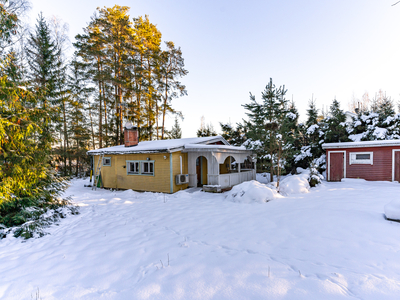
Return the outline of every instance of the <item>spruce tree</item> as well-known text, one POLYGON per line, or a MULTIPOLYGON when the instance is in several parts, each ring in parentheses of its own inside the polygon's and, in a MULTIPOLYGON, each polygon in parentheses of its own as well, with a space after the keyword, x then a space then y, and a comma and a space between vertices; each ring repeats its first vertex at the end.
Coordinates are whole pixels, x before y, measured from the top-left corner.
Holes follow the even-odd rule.
POLYGON ((39 142, 45 149, 55 141, 55 126, 58 118, 57 109, 55 103, 57 99, 57 72, 61 65, 59 57, 60 52, 51 34, 50 29, 41 12, 38 18, 34 33, 31 33, 27 41, 27 45, 25 51, 28 64, 28 76, 30 88, 35 95, 39 106, 45 114, 45 118, 42 120, 43 124, 43 130, 40 136, 39 142))
POLYGON ((167 132, 167 137, 170 139, 178 139, 182 138, 182 130, 179 123, 178 118, 179 117, 175 117, 175 121, 173 126, 171 130, 172 131, 167 132))
POLYGON ((325 121, 326 125, 326 129, 324 137, 324 142, 326 143, 341 142, 345 142, 349 141, 348 134, 347 130, 346 117, 345 113, 340 108, 340 104, 335 98, 330 106, 329 117, 325 121))
POLYGON ((260 163, 262 164, 266 163, 270 173, 271 180, 273 179, 274 169, 275 167, 277 170, 277 174, 279 175, 281 166, 282 152, 282 145, 283 141, 281 131, 281 125, 283 120, 287 114, 287 102, 289 101, 284 98, 287 91, 284 86, 278 88, 273 84, 272 77, 262 93, 262 103, 258 103, 250 92, 250 103, 242 106, 248 111, 246 113, 249 119, 245 124, 248 129, 248 139, 245 144, 249 148, 254 150, 260 158, 260 163))
POLYGON ((316 102, 313 98, 309 101, 308 105, 309 104, 307 111, 307 119, 306 123, 307 127, 309 127, 318 123, 318 110, 316 106, 316 102))
POLYGON ((241 146, 246 140, 246 129, 244 125, 240 123, 237 123, 235 128, 230 124, 225 124, 220 122, 220 124, 222 132, 221 136, 232 145, 235 146, 241 146))
MULTIPOLYGON (((31 237, 38 228, 48 222, 42 215, 49 209, 56 209, 61 205, 65 205, 66 201, 57 199, 66 184, 56 177, 50 165, 51 145, 50 140, 43 132, 48 129, 50 122, 50 114, 45 105, 51 98, 47 89, 50 85, 48 81, 37 81, 33 92, 26 89, 21 81, 12 81, 15 77, 7 75, 7 70, 21 69, 19 65, 9 66, 17 62, 1 52, 0 65, 0 180, 0 223, 6 227, 19 226, 29 221, 28 225, 17 228, 14 232, 15 236, 31 237)), ((0 12, 0 28, 9 32, 2 32, 0 36, 1 42, 12 36, 18 19, 16 15, 8 18, 9 13, 1 5, 0 12)))
POLYGON ((294 102, 290 102, 287 113, 282 122, 281 128, 281 132, 283 141, 283 158, 285 161, 285 168, 287 173, 291 172, 294 173, 296 166, 295 159, 299 153, 302 145, 301 141, 299 128, 298 123, 299 114, 296 107, 294 102))
POLYGON ((377 113, 379 114, 379 118, 381 122, 384 122, 388 117, 392 117, 395 115, 395 111, 394 107, 393 102, 390 97, 388 97, 385 95, 382 99, 377 108, 377 113))

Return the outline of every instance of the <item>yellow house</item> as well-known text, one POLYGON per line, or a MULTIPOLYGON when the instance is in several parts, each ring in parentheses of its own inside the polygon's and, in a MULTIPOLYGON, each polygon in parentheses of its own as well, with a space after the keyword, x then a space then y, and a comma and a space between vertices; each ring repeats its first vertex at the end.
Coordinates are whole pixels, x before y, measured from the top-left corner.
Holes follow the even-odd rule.
POLYGON ((173 193, 186 188, 207 185, 214 185, 226 188, 245 181, 255 179, 255 160, 252 156, 252 151, 241 147, 230 146, 228 142, 220 136, 149 141, 138 142, 136 127, 130 126, 130 128, 125 127, 125 145, 111 147, 88 151, 88 154, 93 156, 93 163, 95 176, 101 174, 101 182, 103 187, 108 188, 169 193, 173 193))

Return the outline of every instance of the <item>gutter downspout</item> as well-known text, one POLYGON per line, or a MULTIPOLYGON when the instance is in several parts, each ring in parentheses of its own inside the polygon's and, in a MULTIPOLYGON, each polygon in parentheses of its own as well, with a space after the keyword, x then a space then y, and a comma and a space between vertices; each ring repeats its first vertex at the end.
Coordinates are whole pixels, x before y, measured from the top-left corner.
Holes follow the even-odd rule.
POLYGON ((169 157, 170 165, 170 192, 172 195, 173 191, 173 167, 172 158, 172 154, 171 152, 169 157))

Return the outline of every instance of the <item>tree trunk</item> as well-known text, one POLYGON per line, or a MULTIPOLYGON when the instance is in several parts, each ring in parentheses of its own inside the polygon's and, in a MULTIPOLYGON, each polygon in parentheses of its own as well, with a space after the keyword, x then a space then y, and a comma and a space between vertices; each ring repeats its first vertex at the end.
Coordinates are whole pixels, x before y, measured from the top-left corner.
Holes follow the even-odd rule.
MULTIPOLYGON (((102 87, 100 79, 98 83, 99 87, 99 148, 102 148, 103 141, 102 136, 102 87)), ((98 58, 97 70, 99 74, 100 72, 100 63, 98 58)))

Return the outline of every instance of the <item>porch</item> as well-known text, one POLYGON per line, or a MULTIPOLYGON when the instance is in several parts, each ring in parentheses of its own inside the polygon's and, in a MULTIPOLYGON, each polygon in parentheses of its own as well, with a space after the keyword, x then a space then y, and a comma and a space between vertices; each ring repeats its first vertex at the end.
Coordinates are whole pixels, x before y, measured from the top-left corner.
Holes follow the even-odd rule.
POLYGON ((188 163, 189 187, 195 187, 205 185, 218 185, 222 188, 232 187, 243 182, 256 179, 256 174, 255 165, 256 159, 252 157, 252 151, 244 148, 224 145, 186 145, 183 151, 188 153, 188 163))

